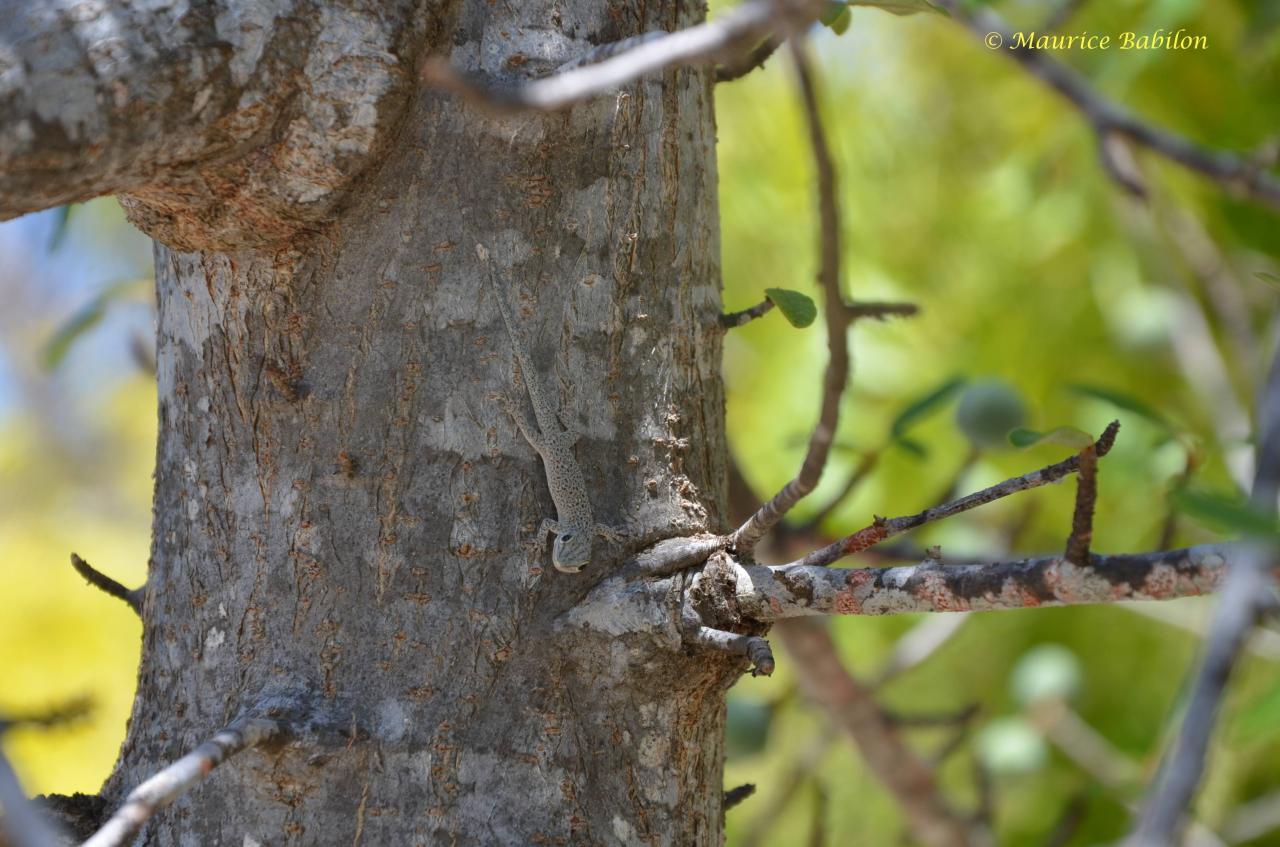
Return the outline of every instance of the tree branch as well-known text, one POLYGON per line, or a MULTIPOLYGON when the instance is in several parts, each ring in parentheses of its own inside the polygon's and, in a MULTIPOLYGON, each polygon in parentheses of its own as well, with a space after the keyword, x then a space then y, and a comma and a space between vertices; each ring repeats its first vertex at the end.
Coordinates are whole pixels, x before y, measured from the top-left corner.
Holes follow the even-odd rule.
POLYGON ((277 242, 295 235, 299 227, 325 221, 398 119, 408 94, 416 87, 410 70, 425 46, 421 12, 411 4, 389 5, 379 0, 351 0, 338 15, 317 0, 297 0, 283 16, 260 4, 218 0, 173 4, 105 0, 87 6, 79 0, 3 1, 0 10, 0 219, 108 194, 119 194, 131 220, 150 235, 185 250, 224 249, 277 242), (352 61, 360 61, 362 72, 351 73, 352 61))
POLYGON ((763 637, 736 634, 701 625, 689 629, 685 637, 691 644, 748 659, 752 664, 751 676, 770 676, 776 667, 770 644, 763 637))
MULTIPOLYGON (((823 566, 867 549, 885 540, 932 522, 953 516, 1016 493, 1059 481, 1079 469, 1081 458, 1077 455, 1065 460, 918 513, 890 519, 877 518, 872 524, 823 548, 812 552, 791 564, 799 566, 823 566)), ((1093 447, 1097 458, 1105 456, 1113 446, 1119 427, 1119 421, 1113 421, 1106 429, 1093 447)))
POLYGON ((76 554, 71 553, 71 563, 74 569, 90 584, 107 594, 123 601, 141 618, 142 614, 142 603, 145 590, 145 585, 137 589, 128 589, 120 583, 95 569, 76 554))
POLYGON ((1226 564, 1241 561, 1241 547, 1227 544, 1132 555, 1093 555, 1089 566, 1079 567, 1058 556, 990 564, 958 565, 925 564, 885 568, 836 569, 799 565, 739 567, 735 598, 742 619, 763 622, 817 614, 880 615, 927 612, 977 611, 1144 600, 1163 600, 1211 593, 1220 585, 1226 564))
POLYGON ((820 268, 818 277, 824 296, 829 357, 824 377, 822 407, 799 473, 730 536, 728 546, 742 555, 749 555, 763 536, 818 484, 827 462, 838 424, 840 404, 848 381, 850 366, 847 333, 851 318, 840 292, 841 258, 841 227, 835 168, 821 120, 803 36, 795 36, 791 42, 817 176, 820 225, 820 268))
MULTIPOLYGON (((1275 544, 1250 543, 1229 575, 1208 636, 1200 669, 1193 685, 1179 734, 1162 762, 1131 843, 1137 847, 1154 847, 1175 842, 1200 782, 1218 709, 1237 659, 1260 614, 1276 603, 1273 573, 1277 559, 1275 544)), ((1259 404, 1257 461, 1251 495, 1252 503, 1266 514, 1275 517, 1280 486, 1280 351, 1276 351, 1259 404)))
POLYGON ((123 805, 82 847, 126 847, 153 814, 205 779, 212 770, 229 758, 242 751, 279 738, 285 730, 279 721, 258 717, 245 717, 234 722, 176 762, 145 781, 131 792, 123 805))
MULTIPOLYGON (((960 0, 935 0, 955 18, 983 40, 994 32, 1001 37, 1002 51, 1030 73, 1068 100, 1092 125, 1101 145, 1107 144, 1109 135, 1116 134, 1229 188, 1237 189, 1271 207, 1280 209, 1280 178, 1266 172, 1263 165, 1226 152, 1205 147, 1169 131, 1150 125, 1096 92, 1083 77, 1067 66, 1056 61, 1044 51, 1016 46, 1014 34, 1002 18, 990 9, 960 0)), ((1126 188, 1132 191, 1134 187, 1126 182, 1126 188)), ((1105 163, 1111 169, 1115 161, 1105 163)))
POLYGON ((619 43, 595 48, 580 60, 563 65, 564 71, 518 86, 485 86, 466 80, 442 57, 434 57, 423 63, 419 75, 423 82, 452 90, 490 107, 511 110, 555 111, 615 90, 650 73, 673 68, 699 66, 723 58, 730 60, 771 34, 802 28, 816 17, 816 2, 789 3, 784 0, 749 0, 713 20, 672 33, 650 33, 619 43), (600 61, 591 61, 592 56, 606 56, 600 61))
POLYGON ((0 748, 0 804, 3 808, 3 815, 0 819, 0 826, 12 847, 49 847, 62 844, 66 841, 36 810, 30 799, 26 794, 4 752, 0 748))

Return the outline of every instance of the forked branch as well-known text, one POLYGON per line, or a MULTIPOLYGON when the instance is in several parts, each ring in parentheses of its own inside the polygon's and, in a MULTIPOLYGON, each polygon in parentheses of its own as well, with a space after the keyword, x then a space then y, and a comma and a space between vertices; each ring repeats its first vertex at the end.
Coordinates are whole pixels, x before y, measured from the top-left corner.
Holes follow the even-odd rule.
POLYGON ((1128 168, 1116 168, 1114 154, 1108 147, 1114 136, 1119 136, 1224 186, 1236 189, 1274 208, 1280 208, 1280 178, 1267 172, 1265 164, 1251 161, 1231 153, 1206 147, 1169 131, 1149 124, 1095 91, 1084 78, 1043 51, 1018 45, 1013 33, 1002 18, 986 6, 957 0, 934 0, 976 35, 986 40, 992 32, 1000 36, 1004 53, 1017 62, 1028 72, 1062 95, 1093 125, 1109 173, 1131 191, 1136 190, 1128 168))
POLYGON ((730 536, 728 546, 741 555, 750 555, 762 537, 819 483, 828 459, 838 424, 840 406, 848 380, 850 365, 847 332, 853 317, 842 298, 840 290, 841 262, 841 223, 837 195, 837 176, 819 111, 813 78, 803 36, 796 36, 790 42, 796 67, 817 178, 820 226, 819 244, 820 264, 818 278, 823 294, 829 358, 824 376, 822 406, 799 473, 730 536))
POLYGON ((234 722, 192 751, 141 784, 128 795, 125 802, 98 831, 85 842, 81 847, 124 847, 129 844, 154 813, 172 802, 205 779, 213 769, 239 752, 279 738, 284 732, 284 725, 279 721, 258 717, 245 717, 234 722))
MULTIPOLYGON (((1059 481, 1079 470, 1081 458, 1077 455, 1070 458, 915 514, 888 519, 878 518, 871 524, 792 563, 797 566, 824 566, 867 549, 885 540, 933 522, 959 514, 1013 494, 1059 481)), ((1113 421, 1093 446, 1093 460, 1105 456, 1114 444, 1119 427, 1119 421, 1113 421)))
POLYGON ((800 565, 742 567, 737 574, 736 599, 741 617, 763 623, 808 615, 881 615, 932 612, 979 611, 1084 604, 1101 604, 1132 600, 1164 600, 1210 593, 1218 589, 1229 561, 1233 566, 1242 561, 1243 547, 1225 544, 1130 555, 1092 555, 1089 566, 1078 566, 1059 556, 995 563, 946 565, 934 563, 884 568, 837 569, 800 565))

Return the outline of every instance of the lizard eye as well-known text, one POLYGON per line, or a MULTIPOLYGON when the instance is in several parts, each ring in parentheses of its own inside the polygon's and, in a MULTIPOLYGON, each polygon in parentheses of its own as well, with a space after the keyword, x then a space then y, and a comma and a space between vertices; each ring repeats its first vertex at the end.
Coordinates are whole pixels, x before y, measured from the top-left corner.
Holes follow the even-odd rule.
POLYGON ((568 533, 560 536, 561 541, 566 542, 570 541, 574 538, 572 533, 568 533))

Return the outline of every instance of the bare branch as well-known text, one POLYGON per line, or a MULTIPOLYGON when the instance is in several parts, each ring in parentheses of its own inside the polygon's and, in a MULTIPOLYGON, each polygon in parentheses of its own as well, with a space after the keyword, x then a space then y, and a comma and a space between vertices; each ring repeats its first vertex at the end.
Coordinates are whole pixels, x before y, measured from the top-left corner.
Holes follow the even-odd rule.
POLYGON ((24 714, 15 714, 11 713, 0 716, 0 735, 13 728, 32 728, 47 729, 76 722, 84 718, 92 711, 93 703, 91 698, 85 696, 75 698, 60 705, 24 714))
POLYGON ((977 843, 968 827, 943 800, 932 768, 901 739, 898 729, 885 715, 871 693, 860 685, 846 670, 823 623, 811 620, 793 620, 777 626, 775 632, 793 658, 792 666, 808 699, 821 707, 831 721, 842 729, 856 744, 863 759, 898 802, 913 840, 928 847, 963 847, 977 843))
POLYGON ((3 815, 0 819, 0 826, 12 847, 50 847, 62 844, 66 841, 38 812, 26 794, 4 752, 0 748, 0 804, 3 808, 3 815))
POLYGON ((495 108, 517 110, 556 111, 617 89, 648 74, 672 68, 698 66, 721 59, 731 60, 771 34, 803 27, 816 17, 817 4, 810 2, 792 4, 770 0, 749 0, 713 20, 675 32, 660 34, 648 33, 617 49, 608 46, 596 48, 586 56, 608 56, 589 64, 570 63, 568 70, 520 86, 492 87, 478 85, 465 79, 441 57, 430 58, 421 66, 420 77, 424 82, 452 90, 495 108))
MULTIPOLYGON (((827 565, 847 556, 863 551, 887 539, 917 528, 931 522, 950 517, 1016 493, 1059 481, 1079 469, 1080 459, 1079 455, 998 484, 950 502, 928 509, 916 514, 889 519, 878 518, 870 525, 825 547, 811 553, 791 564, 801 566, 816 566, 827 565)), ((1119 421, 1113 421, 1094 445, 1096 457, 1104 457, 1112 447, 1119 428, 1119 421)))
MULTIPOLYGON (((1274 208, 1280 208, 1280 178, 1266 172, 1264 163, 1251 161, 1230 153, 1205 147, 1176 134, 1149 124, 1099 94, 1074 70, 1056 61, 1044 51, 1017 46, 1013 33, 1001 17, 986 7, 957 0, 936 0, 953 17, 984 40, 993 32, 1000 36, 1003 52, 1074 105, 1093 126, 1103 145, 1111 134, 1120 136, 1227 187, 1236 189, 1274 208)), ((1106 163, 1109 168, 1115 164, 1114 160, 1106 163)), ((1131 192, 1135 186, 1125 185, 1131 192)))
POLYGON ((721 326, 727 329, 737 328, 749 322, 766 314, 774 308, 773 300, 766 299, 756 305, 744 310, 723 314, 720 319, 721 326))
POLYGON ((1088 445, 1078 456, 1077 491, 1072 522, 1072 530, 1066 545, 1065 556, 1066 560, 1078 565, 1087 565, 1093 533, 1093 519, 1097 496, 1097 478, 1098 456, 1094 445, 1088 445))
POLYGON ((95 569, 76 554, 71 553, 71 563, 74 569, 90 584, 107 594, 123 601, 129 605, 138 616, 142 618, 142 607, 145 585, 137 589, 128 589, 120 583, 95 569))
POLYGON ((770 645, 764 638, 732 633, 705 626, 699 626, 686 632, 686 640, 694 645, 711 649, 748 659, 752 665, 751 676, 770 676, 775 668, 775 662, 770 645))
POLYGON ((820 262, 819 281, 824 294, 829 358, 824 378, 822 407, 799 474, 730 536, 729 546, 742 555, 749 555, 763 536, 819 483, 826 464, 838 424, 840 404, 847 384, 850 367, 847 332, 851 317, 840 293, 841 228, 835 168, 821 120, 812 76, 803 37, 797 36, 790 41, 802 96, 818 184, 820 226, 820 262))
POLYGON ((735 81, 762 67, 786 39, 776 34, 772 34, 748 53, 741 61, 717 66, 715 78, 716 83, 735 81))
MULTIPOLYGON (((1177 738, 1164 758, 1131 842, 1137 847, 1154 847, 1175 842, 1201 779, 1217 712, 1237 659, 1260 614, 1276 603, 1273 573, 1278 558, 1274 545, 1248 544, 1226 582, 1177 738)), ((1274 517, 1280 492, 1280 351, 1274 358, 1259 402, 1257 463, 1251 495, 1253 504, 1274 517)))
POLYGON ((920 307, 915 303, 897 302, 854 301, 844 304, 845 312, 850 320, 868 318, 882 321, 892 317, 911 317, 917 315, 920 311, 920 307))
POLYGON ((813 532, 844 502, 848 499, 867 478, 876 467, 882 454, 882 450, 873 450, 864 454, 857 465, 850 474, 840 491, 834 496, 810 518, 797 528, 798 532, 813 532))
POLYGON ((756 785, 752 783, 746 783, 727 790, 723 793, 722 808, 722 812, 727 811, 737 806, 756 793, 756 785))
POLYGON ((666 576, 686 569, 702 562, 724 547, 724 539, 718 536, 704 536, 700 537, 681 537, 666 539, 637 554, 634 561, 639 572, 647 576, 654 577, 666 576))
POLYGON ((1081 568, 1057 556, 993 564, 947 565, 933 563, 889 568, 832 569, 800 565, 740 567, 736 585, 736 598, 742 618, 762 622, 802 616, 830 614, 873 615, 1013 609, 1052 605, 1110 603, 1132 600, 1162 600, 1206 594, 1218 589, 1227 563, 1241 561, 1240 545, 1223 544, 1131 555, 1094 555, 1089 565, 1081 568))
POLYGON ((128 795, 124 804, 82 847, 124 847, 129 844, 153 814, 205 779, 211 771, 227 759, 244 750, 276 739, 285 732, 280 722, 262 717, 245 717, 234 722, 176 762, 141 784, 128 795))

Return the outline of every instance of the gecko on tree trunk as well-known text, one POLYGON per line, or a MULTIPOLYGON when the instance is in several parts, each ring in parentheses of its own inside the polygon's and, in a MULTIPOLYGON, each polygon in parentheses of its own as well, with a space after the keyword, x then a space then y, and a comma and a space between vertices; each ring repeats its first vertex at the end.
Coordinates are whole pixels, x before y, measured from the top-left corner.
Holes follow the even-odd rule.
POLYGON ((539 387, 526 349, 519 336, 510 308, 503 295, 487 248, 477 243, 476 254, 488 268, 488 274, 521 376, 533 409, 533 418, 529 417, 522 404, 514 404, 503 394, 493 396, 542 459, 551 496, 556 508, 556 519, 543 519, 537 535, 539 550, 544 550, 547 533, 553 533, 552 562, 556 570, 565 573, 579 573, 590 560, 595 536, 599 535, 611 541, 620 541, 622 535, 612 528, 595 522, 582 471, 572 450, 578 438, 563 422, 549 398, 539 387))

